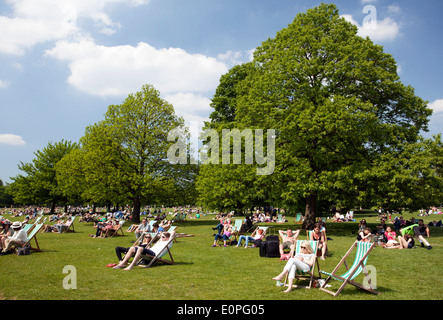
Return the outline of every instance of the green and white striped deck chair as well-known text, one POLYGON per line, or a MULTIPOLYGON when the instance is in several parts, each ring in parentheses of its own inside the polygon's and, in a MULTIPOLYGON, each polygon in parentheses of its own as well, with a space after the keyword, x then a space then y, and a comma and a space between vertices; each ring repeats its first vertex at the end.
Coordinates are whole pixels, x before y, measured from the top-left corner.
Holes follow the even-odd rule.
POLYGON ((32 229, 32 230, 28 236, 28 241, 20 247, 26 247, 24 246, 30 245, 31 250, 40 252, 42 251, 39 246, 36 235, 43 227, 44 223, 37 223, 32 229), (32 239, 34 239, 36 244, 36 247, 32 247, 30 243, 32 239))
MULTIPOLYGON (((308 289, 312 288, 313 283, 314 279, 322 278, 321 277, 320 270, 317 258, 315 255, 315 259, 313 264, 310 269, 310 270, 305 271, 296 269, 295 278, 297 280, 309 280, 309 285, 303 287, 308 289), (316 268, 317 267, 318 276, 314 275, 316 268)), ((301 252, 301 248, 300 248, 303 242, 307 241, 309 240, 297 240, 296 243, 296 248, 294 254, 294 256, 301 252)), ((309 241, 310 244, 313 250, 314 255, 317 251, 318 241, 309 241)), ((287 286, 287 275, 285 281, 285 286, 287 286)), ((302 287, 304 286, 293 285, 293 287, 302 287)))
POLYGON ((297 223, 301 223, 302 221, 302 215, 301 213, 297 213, 296 215, 295 222, 297 223))
POLYGON ((236 240, 241 233, 242 223, 243 225, 243 219, 237 219, 234 221, 233 230, 233 236, 232 240, 236 240))
POLYGON ((334 296, 338 295, 348 283, 359 288, 367 291, 374 294, 379 294, 374 289, 371 284, 371 280, 367 271, 365 267, 367 262, 368 257, 375 245, 375 243, 372 243, 360 241, 355 241, 344 257, 341 260, 333 271, 329 273, 322 270, 321 273, 322 273, 328 276, 327 278, 321 287, 320 290, 324 291, 334 296), (326 285, 331 279, 342 281, 343 283, 337 291, 335 292, 325 289, 326 285), (368 282, 368 286, 365 286, 353 280, 363 271, 368 282), (346 259, 354 250, 356 249, 355 257, 352 265, 349 269, 346 263, 346 259), (347 270, 344 274, 338 275, 337 273, 339 268, 344 264, 347 270))
POLYGON ((22 228, 23 229, 27 232, 28 236, 29 236, 30 233, 34 226, 35 226, 40 223, 40 221, 42 217, 43 216, 40 216, 32 223, 25 224, 22 228))

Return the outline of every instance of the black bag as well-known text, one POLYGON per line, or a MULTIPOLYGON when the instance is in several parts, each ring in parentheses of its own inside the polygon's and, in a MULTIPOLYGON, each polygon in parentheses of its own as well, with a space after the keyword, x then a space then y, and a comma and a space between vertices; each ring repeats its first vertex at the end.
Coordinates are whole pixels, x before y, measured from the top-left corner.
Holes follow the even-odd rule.
POLYGON ((266 257, 266 243, 265 241, 261 241, 258 246, 259 248, 259 253, 260 257, 266 257))
POLYGON ((278 235, 270 235, 266 237, 266 242, 265 240, 266 246, 266 257, 272 258, 276 257, 280 257, 279 244, 279 239, 278 235))
POLYGON ((29 245, 28 245, 24 247, 21 247, 17 248, 16 255, 29 255, 31 253, 31 249, 29 245))
POLYGON ((261 243, 263 242, 262 239, 257 239, 253 241, 254 246, 256 247, 260 247, 261 243))

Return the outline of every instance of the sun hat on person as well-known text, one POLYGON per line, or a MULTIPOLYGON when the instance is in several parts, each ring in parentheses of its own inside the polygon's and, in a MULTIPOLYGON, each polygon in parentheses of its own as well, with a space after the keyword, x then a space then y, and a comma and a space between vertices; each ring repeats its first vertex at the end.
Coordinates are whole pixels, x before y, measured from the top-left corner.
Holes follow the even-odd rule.
POLYGON ((17 221, 13 223, 11 227, 11 228, 16 229, 18 229, 22 227, 21 223, 17 221))

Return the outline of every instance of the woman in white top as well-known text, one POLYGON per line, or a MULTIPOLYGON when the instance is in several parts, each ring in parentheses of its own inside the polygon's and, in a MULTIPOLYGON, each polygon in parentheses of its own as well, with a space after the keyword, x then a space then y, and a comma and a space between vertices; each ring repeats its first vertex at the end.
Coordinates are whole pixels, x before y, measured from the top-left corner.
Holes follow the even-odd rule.
POLYGON ((291 292, 293 283, 297 269, 303 271, 309 271, 314 263, 315 259, 315 255, 309 241, 305 241, 300 245, 301 253, 296 254, 293 258, 291 258, 288 260, 282 272, 278 276, 273 278, 273 280, 282 281, 284 276, 288 273, 288 289, 283 292, 291 292))

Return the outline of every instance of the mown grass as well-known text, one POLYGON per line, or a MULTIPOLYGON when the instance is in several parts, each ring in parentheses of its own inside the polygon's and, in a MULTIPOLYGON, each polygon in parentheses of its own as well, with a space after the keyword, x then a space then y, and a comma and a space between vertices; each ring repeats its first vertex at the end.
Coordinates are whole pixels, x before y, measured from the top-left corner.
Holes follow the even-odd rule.
MULTIPOLYGON (((281 271, 285 263, 276 258, 261 258, 257 248, 212 247, 214 230, 210 229, 218 223, 209 215, 200 219, 191 219, 177 224, 177 232, 195 235, 191 237, 178 238, 172 249, 175 266, 157 264, 148 269, 138 267, 131 271, 115 270, 105 267, 109 263, 116 262, 115 246, 130 246, 135 234, 125 232, 125 236, 109 238, 94 238, 87 236, 95 231, 91 223, 75 223, 75 232, 59 234, 51 233, 38 233, 37 238, 43 252, 35 252, 27 256, 6 255, 0 257, 0 299, 9 300, 206 300, 405 300, 440 300, 443 296, 443 288, 440 270, 443 256, 443 228, 431 227, 431 237, 432 251, 421 248, 405 250, 388 250, 377 246, 369 257, 368 264, 375 266, 378 295, 373 295, 348 285, 337 298, 315 289, 295 289, 292 293, 284 294, 271 278, 281 271), (63 272, 64 266, 74 266, 77 273, 77 289, 64 289, 63 280, 68 274, 63 272)), ((335 223, 327 222, 327 236, 333 239, 329 243, 329 257, 319 262, 322 269, 331 272, 356 238, 357 222, 335 223)), ((273 227, 271 232, 276 234, 278 229, 301 228, 290 217, 290 222, 283 224, 265 224, 273 227)), ((374 230, 377 223, 376 216, 361 215, 357 219, 366 218, 374 230)), ((423 219, 428 222, 442 216, 434 215, 423 219)), ((361 274, 356 280, 364 281, 361 274)), ((413 216, 405 214, 407 219, 413 216)), ((339 283, 333 283, 335 289, 339 283)), ((300 234, 305 238, 305 231, 300 234)))

